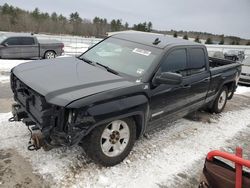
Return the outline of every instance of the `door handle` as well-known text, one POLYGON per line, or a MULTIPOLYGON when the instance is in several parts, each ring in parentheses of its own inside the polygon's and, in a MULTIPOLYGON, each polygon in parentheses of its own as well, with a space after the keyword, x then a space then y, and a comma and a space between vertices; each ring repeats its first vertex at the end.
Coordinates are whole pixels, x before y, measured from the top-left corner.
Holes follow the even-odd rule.
POLYGON ((206 78, 202 81, 204 82, 208 82, 210 79, 211 78, 206 78))
POLYGON ((187 84, 185 85, 183 85, 182 88, 186 89, 191 88, 191 85, 187 84))

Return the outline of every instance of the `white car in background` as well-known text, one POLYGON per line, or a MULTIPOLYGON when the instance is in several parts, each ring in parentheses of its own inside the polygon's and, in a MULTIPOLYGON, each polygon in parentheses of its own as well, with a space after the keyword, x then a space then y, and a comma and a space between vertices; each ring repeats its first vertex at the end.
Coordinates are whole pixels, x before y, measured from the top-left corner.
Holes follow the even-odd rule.
POLYGON ((250 57, 246 58, 242 63, 243 64, 242 67, 242 71, 240 77, 239 83, 243 84, 250 85, 250 57))

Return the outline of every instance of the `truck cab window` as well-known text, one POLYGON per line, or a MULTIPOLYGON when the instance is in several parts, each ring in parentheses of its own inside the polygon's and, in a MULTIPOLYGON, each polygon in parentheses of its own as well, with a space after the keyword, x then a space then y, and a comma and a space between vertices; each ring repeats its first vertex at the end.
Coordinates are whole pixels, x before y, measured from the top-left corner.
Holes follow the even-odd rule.
POLYGON ((192 48, 192 50, 191 48, 189 52, 190 54, 190 60, 188 65, 188 69, 189 69, 191 75, 194 74, 199 73, 203 71, 205 71, 206 67, 205 56, 204 50, 200 48, 192 48))
POLYGON ((9 45, 21 45, 20 42, 19 38, 17 37, 13 37, 8 39, 3 43, 7 43, 9 45))
POLYGON ((164 60, 164 61, 161 65, 161 71, 164 72, 171 72, 180 74, 184 76, 188 75, 187 74, 187 54, 185 49, 179 49, 172 51, 164 60))
POLYGON ((35 44, 34 39, 35 38, 29 37, 22 37, 21 40, 21 44, 24 45, 34 45, 35 44))

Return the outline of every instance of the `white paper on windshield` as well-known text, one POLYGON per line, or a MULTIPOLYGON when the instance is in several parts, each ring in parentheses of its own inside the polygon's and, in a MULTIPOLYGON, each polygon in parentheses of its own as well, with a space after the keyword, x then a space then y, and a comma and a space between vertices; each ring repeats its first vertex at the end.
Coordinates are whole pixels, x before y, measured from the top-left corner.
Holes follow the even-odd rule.
POLYGON ((138 73, 136 74, 141 74, 139 75, 143 74, 144 70, 145 69, 138 68, 136 72, 138 73))
POLYGON ((141 49, 137 48, 136 48, 132 51, 135 53, 143 55, 148 56, 151 54, 151 51, 141 49))

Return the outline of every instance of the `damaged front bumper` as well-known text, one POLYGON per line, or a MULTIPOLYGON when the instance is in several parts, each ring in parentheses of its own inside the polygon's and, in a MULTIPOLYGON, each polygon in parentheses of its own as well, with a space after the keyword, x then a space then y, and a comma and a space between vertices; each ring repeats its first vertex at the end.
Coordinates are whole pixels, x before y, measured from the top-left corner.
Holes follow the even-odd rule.
POLYGON ((16 103, 12 105, 12 112, 13 116, 8 120, 11 122, 20 121, 24 123, 28 128, 31 134, 28 149, 31 150, 37 150, 42 148, 46 151, 50 150, 50 149, 62 146, 72 146, 79 143, 85 136, 89 133, 90 127, 94 122, 94 118, 77 118, 75 114, 80 114, 78 113, 72 113, 72 110, 65 110, 57 108, 57 113, 55 109, 54 109, 52 114, 45 116, 50 119, 50 121, 46 121, 46 125, 38 123, 36 119, 29 113, 25 109, 21 104, 16 103), (64 111, 64 115, 63 117, 60 111, 64 111), (62 119, 58 119, 60 113, 62 119), (64 121, 61 120, 64 119, 64 121))
POLYGON ((42 148, 46 150, 57 147, 62 146, 71 146, 79 143, 82 139, 88 133, 90 125, 93 124, 93 120, 90 124, 86 120, 77 118, 76 115, 81 114, 74 110, 59 106, 47 103, 44 97, 30 88, 22 82, 16 77, 12 73, 11 78, 11 87, 14 94, 14 99, 16 103, 12 105, 12 111, 13 117, 9 119, 10 122, 17 121, 22 121, 28 128, 31 133, 31 140, 32 146, 28 146, 30 150, 36 150, 42 148))

